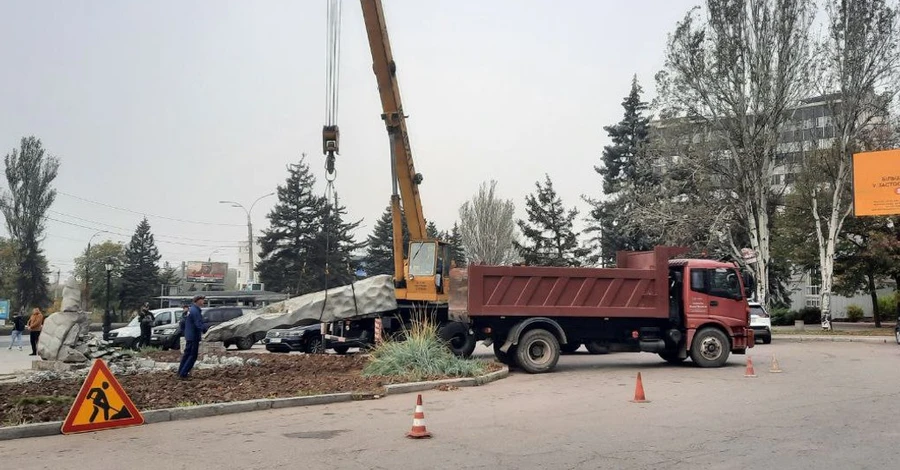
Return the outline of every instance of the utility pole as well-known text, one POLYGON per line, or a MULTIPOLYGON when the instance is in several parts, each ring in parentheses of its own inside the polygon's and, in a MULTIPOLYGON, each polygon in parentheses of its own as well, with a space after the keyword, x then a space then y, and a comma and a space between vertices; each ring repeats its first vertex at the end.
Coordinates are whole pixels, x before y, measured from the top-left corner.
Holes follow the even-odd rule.
POLYGON ((245 212, 247 217, 248 239, 248 250, 249 258, 248 262, 249 272, 249 280, 250 284, 253 284, 255 280, 254 273, 253 238, 252 223, 251 215, 253 208, 257 202, 266 197, 275 195, 275 192, 273 192, 259 197, 251 205, 249 210, 239 203, 232 201, 219 201, 219 203, 225 204, 229 204, 233 207, 237 207, 243 209, 245 212))

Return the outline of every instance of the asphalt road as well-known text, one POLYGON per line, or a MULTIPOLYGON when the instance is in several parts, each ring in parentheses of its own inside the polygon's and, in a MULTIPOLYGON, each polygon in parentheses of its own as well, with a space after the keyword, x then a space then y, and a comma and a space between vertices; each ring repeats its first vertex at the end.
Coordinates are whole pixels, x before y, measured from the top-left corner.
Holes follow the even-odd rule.
POLYGON ((84 434, 0 442, 0 458, 5 468, 52 469, 88 466, 92 469, 116 469, 153 462, 152 468, 230 468, 257 469, 301 466, 312 469, 355 468, 559 468, 662 469, 689 468, 734 469, 757 468, 830 469, 894 468, 900 459, 896 401, 900 398, 899 349, 894 345, 850 343, 777 342, 752 349, 757 378, 744 378, 746 357, 734 356, 723 369, 700 369, 689 365, 667 366, 651 354, 576 355, 563 357, 556 372, 542 375, 515 374, 489 386, 423 393, 427 428, 435 435, 431 440, 409 440, 403 436, 411 427, 416 394, 393 395, 378 400, 240 414, 84 434), (631 403, 639 370, 649 403, 631 403), (774 352, 784 372, 778 375, 767 372, 774 352))

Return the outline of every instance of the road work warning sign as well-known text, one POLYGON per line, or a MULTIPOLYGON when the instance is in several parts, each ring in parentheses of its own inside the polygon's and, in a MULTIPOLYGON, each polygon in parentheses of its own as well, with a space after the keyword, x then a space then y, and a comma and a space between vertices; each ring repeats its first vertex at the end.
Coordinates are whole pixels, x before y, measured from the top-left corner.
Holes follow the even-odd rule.
POLYGON ((61 429, 62 434, 67 434, 92 431, 143 424, 144 419, 109 369, 104 361, 96 358, 73 404, 61 429))

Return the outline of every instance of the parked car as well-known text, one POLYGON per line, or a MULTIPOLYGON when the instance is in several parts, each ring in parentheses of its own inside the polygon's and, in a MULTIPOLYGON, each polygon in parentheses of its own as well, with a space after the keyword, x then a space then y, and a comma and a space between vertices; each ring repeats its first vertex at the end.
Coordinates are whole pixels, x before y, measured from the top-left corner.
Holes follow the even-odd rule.
POLYGON ((166 322, 152 328, 151 333, 150 345, 165 350, 173 349, 180 350, 180 343, 181 333, 179 324, 182 318, 184 313, 183 309, 179 308, 171 314, 174 321, 170 323, 166 322))
POLYGON ((315 353, 320 352, 322 347, 321 334, 320 335, 321 328, 319 324, 295 327, 284 329, 273 329, 268 331, 265 338, 262 341, 268 351, 278 353, 288 353, 292 351, 296 351, 308 353, 315 353))
POLYGON ((764 307, 757 302, 748 302, 750 309, 750 326, 754 331, 755 338, 761 339, 764 344, 770 344, 772 339, 771 324, 771 320, 770 316, 764 307))
MULTIPOLYGON (((262 341, 268 351, 286 353, 293 351, 298 351, 308 353, 314 353, 321 352, 322 345, 321 330, 321 324, 315 324, 306 326, 273 329, 267 332, 265 337, 262 341)), ((331 349, 340 354, 346 354, 351 347, 364 348, 370 346, 372 342, 367 330, 360 322, 350 321, 332 323, 332 334, 343 336, 345 341, 328 340, 325 344, 325 349, 331 349)))
MULTIPOLYGON (((206 325, 210 328, 225 322, 233 320, 254 309, 252 307, 240 306, 223 306, 221 307, 211 307, 203 309, 201 314, 206 325)), ((180 341, 183 333, 180 329, 177 321, 172 325, 154 329, 151 338, 151 344, 159 346, 163 349, 180 349, 180 341)), ((249 337, 241 337, 231 338, 223 343, 226 348, 234 344, 241 350, 251 349, 252 345, 264 337, 266 333, 257 333, 249 337)), ((181 308, 179 311, 178 322, 181 318, 181 308)))
MULTIPOLYGON (((139 320, 136 315, 126 326, 109 331, 109 340, 113 345, 131 349, 137 349, 145 345, 140 344, 140 335, 141 333, 139 320)), ((151 327, 165 327, 174 324, 176 327, 180 317, 181 308, 164 308, 149 311, 154 315, 154 321, 151 327)), ((153 345, 152 334, 151 329, 151 345, 153 345)))

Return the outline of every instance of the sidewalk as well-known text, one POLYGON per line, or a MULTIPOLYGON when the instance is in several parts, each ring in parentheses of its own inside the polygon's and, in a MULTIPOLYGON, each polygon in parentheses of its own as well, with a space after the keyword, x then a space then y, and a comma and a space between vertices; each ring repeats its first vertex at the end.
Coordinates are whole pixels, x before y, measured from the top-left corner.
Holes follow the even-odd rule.
POLYGON ((856 342, 882 344, 891 344, 896 345, 895 337, 885 336, 835 335, 814 335, 792 334, 776 334, 772 336, 774 342, 781 340, 787 340, 797 342, 811 341, 826 342, 856 342))
POLYGON ((10 375, 25 370, 30 370, 32 366, 32 361, 37 360, 42 360, 37 356, 30 356, 30 346, 26 346, 23 351, 18 351, 18 349, 8 350, 4 346, 0 351, 0 379, 7 375, 10 375))

